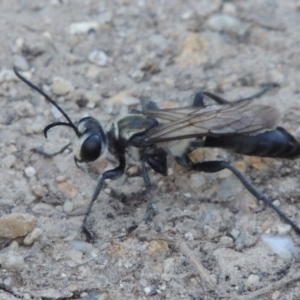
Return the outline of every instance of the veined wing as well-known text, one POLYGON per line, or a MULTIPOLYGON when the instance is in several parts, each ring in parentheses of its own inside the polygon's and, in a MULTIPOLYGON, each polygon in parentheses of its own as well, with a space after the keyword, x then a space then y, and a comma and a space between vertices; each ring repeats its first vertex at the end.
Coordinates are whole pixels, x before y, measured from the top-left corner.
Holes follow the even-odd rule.
POLYGON ((161 121, 160 125, 152 129, 147 133, 145 142, 148 144, 186 138, 208 136, 221 136, 241 134, 246 135, 256 134, 262 132, 273 129, 281 116, 276 108, 265 105, 254 105, 251 101, 238 102, 240 103, 221 105, 214 105, 203 107, 193 107, 169 109, 157 110, 147 110, 145 114, 161 121))

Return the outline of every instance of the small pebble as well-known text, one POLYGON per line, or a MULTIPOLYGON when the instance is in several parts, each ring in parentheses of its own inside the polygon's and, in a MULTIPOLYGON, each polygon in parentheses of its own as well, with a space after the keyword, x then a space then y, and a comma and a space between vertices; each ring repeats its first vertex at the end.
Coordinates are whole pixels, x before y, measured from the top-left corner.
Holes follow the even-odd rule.
POLYGON ((15 155, 11 154, 9 155, 8 155, 4 158, 2 160, 2 164, 6 169, 10 169, 10 168, 14 167, 15 163, 16 163, 16 159, 15 155))
POLYGON ((14 213, 7 215, 3 215, 0 219, 0 237, 2 237, 10 239, 14 239, 17 237, 21 237, 26 235, 30 232, 32 231, 35 226, 36 222, 36 218, 34 216, 27 214, 14 213))
POLYGON ((279 207, 281 203, 280 202, 279 200, 275 200, 272 202, 274 206, 279 207))
POLYGON ((60 96, 65 95, 74 91, 74 87, 71 82, 68 81, 63 78, 59 77, 54 77, 52 83, 52 91, 55 95, 60 96))
POLYGON ((31 116, 35 115, 35 110, 32 104, 26 101, 22 101, 24 102, 19 102, 15 104, 14 109, 16 113, 19 117, 25 118, 28 117, 33 117, 31 116))
POLYGON ((187 232, 184 236, 186 240, 191 241, 195 240, 194 239, 194 235, 190 232, 187 232))
POLYGON ((25 171, 25 175, 30 178, 34 176, 36 174, 36 170, 31 166, 27 167, 26 167, 24 171, 25 171))
POLYGON ((276 291, 272 293, 271 299, 273 300, 277 300, 278 299, 280 295, 280 291, 276 290, 276 291))
POLYGON ((18 79, 14 72, 12 71, 14 70, 2 69, 0 71, 0 83, 13 81, 17 81, 18 79))
POLYGON ((275 227, 277 227, 278 234, 281 235, 287 235, 292 229, 291 225, 287 224, 279 224, 275 227))
POLYGON ((225 246, 229 246, 233 245, 233 239, 230 237, 226 236, 222 236, 220 239, 220 243, 224 245, 225 246))
POLYGON ((15 55, 14 58, 14 65, 17 69, 21 71, 25 71, 29 70, 29 66, 28 63, 24 57, 19 55, 15 55))
POLYGON ((69 29, 69 33, 72 35, 79 34, 83 34, 87 33, 92 30, 96 31, 97 30, 99 25, 98 22, 94 21, 89 21, 91 22, 79 22, 70 24, 69 29))
POLYGON ((24 270, 25 266, 24 257, 18 254, 13 251, 9 251, 9 252, 4 254, 3 257, 1 254, 0 258, 1 266, 2 269, 11 270, 15 270, 19 272, 24 270))
POLYGON ((101 103, 102 97, 99 91, 95 89, 92 90, 86 91, 84 94, 84 98, 89 102, 94 104, 98 104, 100 101, 101 103))
POLYGON ((91 53, 90 53, 88 57, 89 61, 99 66, 103 67, 107 65, 108 57, 104 51, 98 50, 96 50, 91 53))
POLYGON ((253 286, 256 285, 260 280, 258 275, 252 274, 248 277, 248 278, 246 282, 246 286, 249 288, 255 287, 253 286))
POLYGON ((67 177, 64 175, 60 175, 56 177, 56 181, 57 183, 61 183, 67 181, 67 177))
POLYGON ((149 286, 144 288, 144 293, 145 291, 146 295, 151 296, 151 295, 155 295, 157 294, 157 290, 156 286, 149 286))
POLYGON ((72 201, 68 200, 66 200, 63 206, 64 211, 67 213, 69 213, 73 211, 74 207, 74 205, 72 201))
POLYGON ((43 232, 42 229, 38 228, 34 228, 25 238, 23 242, 25 246, 26 244, 27 246, 33 244, 35 240, 36 240, 41 236, 43 232))

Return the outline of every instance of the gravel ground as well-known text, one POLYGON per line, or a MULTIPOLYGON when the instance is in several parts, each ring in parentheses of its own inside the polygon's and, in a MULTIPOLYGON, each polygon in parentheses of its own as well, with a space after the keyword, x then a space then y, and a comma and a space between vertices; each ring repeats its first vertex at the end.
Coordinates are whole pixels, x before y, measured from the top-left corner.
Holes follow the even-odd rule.
MULTIPOLYGON (((282 114, 281 125, 300 139, 300 55, 300 2, 295 0, 239 1, 206 0, 174 1, 86 0, 11 1, 1 0, 0 5, 0 103, 1 107, 0 124, 1 157, 0 204, 1 213, 0 224, 0 299, 205 299, 300 299, 299 249, 300 239, 270 208, 256 202, 230 172, 207 174, 187 172, 169 159, 169 177, 163 177, 150 171, 156 214, 151 224, 142 222, 146 207, 143 182, 138 162, 132 157, 124 178, 108 182, 93 208, 89 225, 96 237, 93 244, 86 243, 80 231, 82 219, 99 177, 112 163, 104 161, 85 166, 83 170, 76 168, 71 149, 50 159, 30 151, 37 147, 51 153, 69 143, 75 134, 68 128, 58 127, 51 130, 47 140, 43 137, 43 128, 48 124, 63 119, 58 112, 38 94, 16 78, 11 70, 14 65, 58 102, 74 121, 91 114, 105 124, 136 106, 141 98, 154 100, 160 108, 189 106, 196 91, 207 90, 230 100, 248 96, 258 91, 263 84, 273 82, 279 84, 256 102, 277 106, 282 114), (289 236, 295 244, 286 247, 286 255, 278 255, 266 243, 265 234, 289 236), (139 224, 137 229, 129 233, 127 229, 139 224)), ((230 161, 284 212, 299 225, 299 162, 245 157, 214 149, 196 152, 197 159, 225 159, 230 161)))

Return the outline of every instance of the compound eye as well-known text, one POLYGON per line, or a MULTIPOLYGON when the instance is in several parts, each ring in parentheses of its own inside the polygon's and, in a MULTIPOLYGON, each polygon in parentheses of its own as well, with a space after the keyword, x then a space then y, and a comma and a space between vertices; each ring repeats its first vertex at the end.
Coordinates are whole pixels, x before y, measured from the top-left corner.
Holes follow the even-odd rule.
POLYGON ((96 135, 93 135, 89 137, 83 142, 81 149, 81 151, 80 156, 81 154, 81 160, 85 162, 91 162, 95 160, 100 157, 101 151, 101 140, 100 136, 96 135))

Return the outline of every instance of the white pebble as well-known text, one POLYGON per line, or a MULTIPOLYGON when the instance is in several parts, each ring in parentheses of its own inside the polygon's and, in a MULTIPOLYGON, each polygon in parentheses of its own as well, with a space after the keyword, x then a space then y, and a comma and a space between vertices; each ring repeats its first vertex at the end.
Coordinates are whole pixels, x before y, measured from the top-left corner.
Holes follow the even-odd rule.
POLYGON ((63 206, 64 211, 67 213, 69 213, 73 211, 74 207, 74 205, 72 201, 69 200, 65 201, 65 202, 63 206))
POLYGON ((74 35, 77 34, 82 34, 87 33, 92 30, 97 30, 99 25, 98 22, 94 21, 89 21, 91 22, 79 22, 70 24, 69 29, 70 34, 74 35))
POLYGON ((36 170, 31 166, 30 166, 26 168, 25 169, 25 175, 30 178, 32 177, 36 174, 36 170))
POLYGON ((279 235, 285 235, 289 233, 292 229, 291 225, 287 224, 278 224, 277 226, 277 230, 279 235))
POLYGON ((34 228, 32 232, 31 232, 25 237, 24 242, 23 240, 24 245, 30 245, 34 243, 34 241, 38 239, 41 235, 43 231, 41 230, 43 229, 38 228, 34 228))
POLYGON ((92 252, 95 248, 94 246, 89 243, 84 242, 80 241, 77 241, 73 240, 75 241, 70 241, 69 243, 73 248, 74 250, 84 253, 88 253, 92 252))
POLYGON ((106 55, 104 51, 100 50, 96 50, 91 53, 90 53, 88 57, 89 61, 101 67, 106 66, 108 60, 108 56, 106 55))
POLYGON ((259 276, 254 274, 251 274, 248 278, 246 282, 246 286, 249 288, 253 287, 254 285, 258 283, 260 279, 259 280, 259 276))
POLYGON ((191 232, 187 232, 184 236, 185 236, 185 239, 189 241, 193 241, 194 240, 194 236, 191 232))
POLYGON ((281 203, 280 202, 279 200, 275 200, 272 202, 274 206, 279 207, 281 203))

